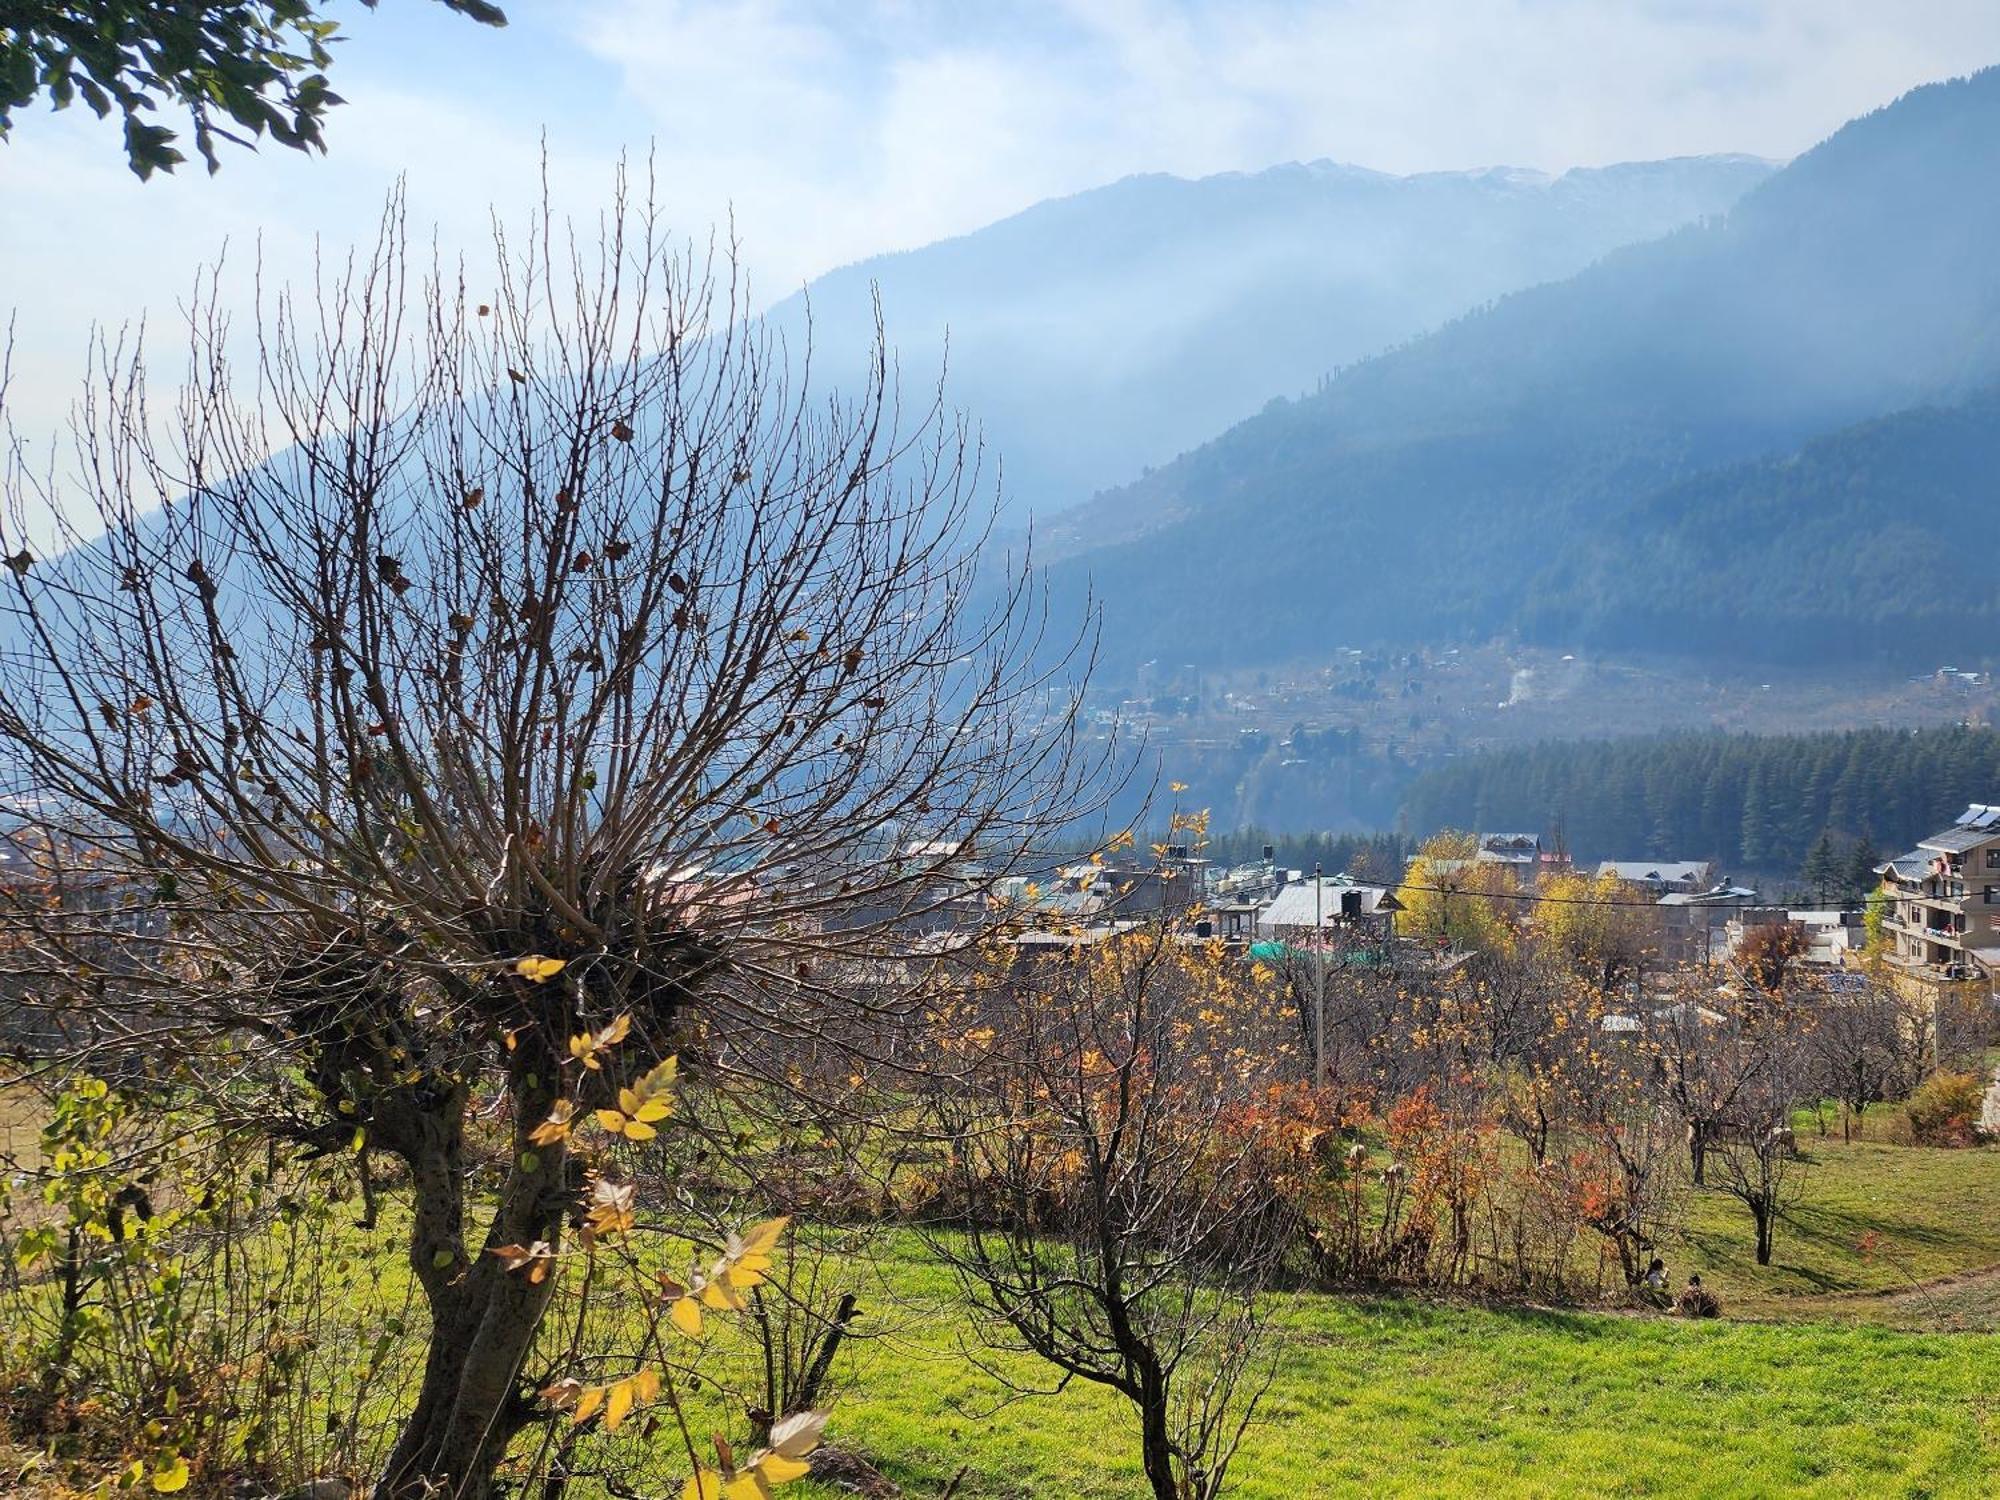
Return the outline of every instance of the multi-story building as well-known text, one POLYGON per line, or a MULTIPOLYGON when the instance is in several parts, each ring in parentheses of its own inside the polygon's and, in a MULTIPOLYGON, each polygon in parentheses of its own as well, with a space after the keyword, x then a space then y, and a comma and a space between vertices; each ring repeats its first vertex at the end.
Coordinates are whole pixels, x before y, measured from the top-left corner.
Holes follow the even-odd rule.
POLYGON ((1631 861, 1608 860, 1600 862, 1597 872, 1600 878, 1608 877, 1623 883, 1640 887, 1656 895, 1705 893, 1716 884, 1709 862, 1645 860, 1631 861))
POLYGON ((1920 842, 1916 849, 1877 867, 1894 902, 1884 924, 1892 939, 1891 961, 1905 970, 1942 980, 1967 980, 2000 970, 2000 805, 1972 804, 1953 826, 1920 842))

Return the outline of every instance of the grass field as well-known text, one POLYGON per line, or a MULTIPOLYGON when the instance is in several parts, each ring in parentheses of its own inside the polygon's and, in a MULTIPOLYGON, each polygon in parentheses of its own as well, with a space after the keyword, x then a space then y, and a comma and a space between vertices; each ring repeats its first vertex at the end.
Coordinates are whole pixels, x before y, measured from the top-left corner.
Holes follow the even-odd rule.
MULTIPOLYGON (((2000 1493, 2000 1344, 1992 1335, 1938 1330, 2000 1327, 2000 1150, 1946 1151, 1802 1136, 1810 1170, 1807 1201, 1780 1230, 1772 1267, 1755 1267, 1748 1213, 1716 1191, 1690 1197, 1688 1237, 1666 1251, 1676 1281, 1695 1270, 1724 1298, 1721 1321, 1379 1297, 1294 1296, 1283 1307, 1273 1345, 1279 1374, 1232 1473, 1242 1496, 1987 1496, 2000 1493)), ((962 1496, 1139 1495, 1131 1416, 1112 1395, 1087 1387, 1004 1405, 1004 1386, 963 1356, 971 1332, 948 1280, 909 1249, 884 1260, 878 1293, 896 1330, 861 1348, 835 1426, 913 1495, 936 1494, 963 1463, 962 1496)), ((1031 1379, 1036 1367, 1015 1357, 1002 1366, 1031 1379)))
MULTIPOLYGON (((2000 1487, 2000 1356, 1985 1336, 1918 1334, 1819 1323, 1685 1322, 1668 1318, 1313 1296, 1294 1299, 1277 1335, 1278 1378, 1232 1474, 1243 1496, 1827 1495, 1987 1496, 2000 1487)), ((912 1494, 936 1494, 960 1463, 972 1464, 960 1494, 1001 1497, 1140 1494, 1130 1416, 1114 1398, 1088 1387, 994 1409, 1002 1388, 959 1355, 950 1318, 867 1347, 835 1419, 837 1433, 871 1453, 912 1494)), ((914 1262, 893 1270, 904 1289, 950 1290, 914 1262)))
MULTIPOLYGON (((1809 1168, 1807 1199, 1780 1228, 1773 1267, 1754 1266, 1748 1213, 1717 1191, 1686 1200, 1687 1235, 1664 1249, 1675 1282, 1698 1270, 1725 1303, 1720 1321, 1389 1296, 1298 1294, 1277 1302, 1270 1345, 1276 1377, 1233 1471, 1231 1493, 1246 1497, 1347 1496, 1987 1496, 2000 1494, 2000 1338, 2000 1313, 2000 1149, 1945 1151, 1801 1134, 1809 1168)), ((909 1236, 890 1234, 873 1257, 847 1268, 867 1314, 842 1361, 830 1440, 867 1456, 912 1497, 938 1496, 961 1468, 960 1500, 1107 1499, 1141 1495, 1133 1416, 1115 1395, 1078 1383, 1057 1396, 1008 1400, 1009 1387, 981 1365, 995 1365, 1031 1386, 1049 1375, 1027 1357, 984 1349, 955 1284, 909 1236)), ((320 1248, 356 1337, 334 1340, 321 1376, 339 1384, 352 1374, 339 1346, 361 1347, 409 1291, 395 1212, 371 1235, 342 1224, 320 1248)), ((827 1500, 846 1492, 808 1481, 783 1491, 801 1500, 827 1500)), ((393 1407, 393 1391, 379 1383, 370 1393, 393 1407)))
POLYGON ((1847 1144, 1801 1132, 1798 1143, 1808 1165, 1805 1198, 1778 1228, 1772 1267, 1755 1266, 1748 1212, 1721 1192, 1694 1193, 1685 1204, 1686 1240, 1665 1250, 1676 1282, 1693 1270, 1720 1293, 1731 1316, 1883 1320, 1914 1328, 2000 1327, 2000 1150, 1934 1150, 1863 1139, 1847 1144), (1939 1301, 1930 1308, 1919 1284, 1988 1270, 1996 1274, 1979 1280, 1990 1300, 1978 1308, 1939 1301))

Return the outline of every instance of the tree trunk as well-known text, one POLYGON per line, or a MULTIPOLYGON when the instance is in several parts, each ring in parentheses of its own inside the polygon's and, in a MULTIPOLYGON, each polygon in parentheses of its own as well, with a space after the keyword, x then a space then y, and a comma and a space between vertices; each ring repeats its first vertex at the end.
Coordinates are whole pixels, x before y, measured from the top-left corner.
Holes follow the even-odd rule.
POLYGON ((1148 1361, 1141 1371, 1140 1400, 1142 1423, 1142 1454, 1145 1473, 1155 1500, 1180 1500, 1173 1462, 1173 1446, 1168 1425, 1169 1401, 1168 1383, 1154 1361, 1148 1361))
POLYGON ((1774 1213, 1771 1206, 1754 1201, 1751 1205, 1756 1224, 1756 1244, 1755 1261, 1760 1266, 1768 1266, 1771 1262, 1773 1245, 1774 1213))
POLYGON ((1705 1174, 1707 1137, 1705 1125, 1697 1121, 1689 1124, 1688 1135, 1692 1181, 1695 1186, 1706 1186, 1705 1174))
POLYGON ((509 1443, 532 1414, 518 1387, 523 1365, 553 1294, 554 1277, 537 1284, 506 1271, 486 1250, 502 1244, 557 1243, 569 1202, 568 1155, 562 1144, 534 1147, 526 1137, 545 1117, 554 1099, 552 1059, 536 1074, 518 1063, 509 1084, 516 1112, 512 1164, 479 1254, 468 1254, 463 1235, 462 1099, 422 1118, 395 1147, 410 1165, 415 1211, 411 1243, 412 1266, 430 1305, 432 1322, 421 1391, 376 1488, 376 1500, 413 1500, 448 1494, 455 1500, 486 1500, 509 1443))

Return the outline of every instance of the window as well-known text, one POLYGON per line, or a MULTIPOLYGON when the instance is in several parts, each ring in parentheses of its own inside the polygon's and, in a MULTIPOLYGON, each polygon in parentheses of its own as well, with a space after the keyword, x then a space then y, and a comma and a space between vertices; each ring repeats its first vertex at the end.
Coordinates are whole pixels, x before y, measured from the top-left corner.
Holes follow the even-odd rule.
POLYGON ((1984 856, 1985 868, 1989 870, 2000 870, 2000 847, 1990 847, 1985 850, 1984 856))

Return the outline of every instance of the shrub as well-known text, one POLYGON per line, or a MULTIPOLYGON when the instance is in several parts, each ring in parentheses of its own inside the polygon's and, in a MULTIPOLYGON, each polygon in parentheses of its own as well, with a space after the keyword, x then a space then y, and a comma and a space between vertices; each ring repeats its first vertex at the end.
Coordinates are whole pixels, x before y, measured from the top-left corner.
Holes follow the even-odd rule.
POLYGON ((1977 1122, 1981 1111, 1983 1087, 1980 1077, 1970 1073, 1941 1070, 1927 1078, 1904 1105, 1917 1144, 1956 1147, 1974 1145, 1978 1138, 1977 1122))
POLYGON ((1719 1316, 1721 1309, 1719 1298, 1704 1286, 1691 1282, 1678 1295, 1674 1303, 1674 1310, 1677 1315, 1686 1318, 1713 1318, 1719 1316))

